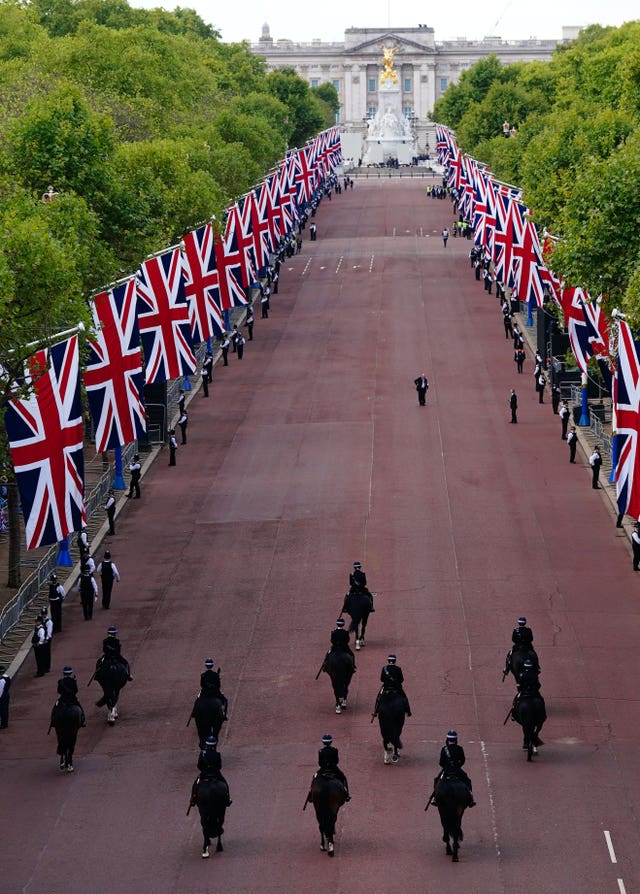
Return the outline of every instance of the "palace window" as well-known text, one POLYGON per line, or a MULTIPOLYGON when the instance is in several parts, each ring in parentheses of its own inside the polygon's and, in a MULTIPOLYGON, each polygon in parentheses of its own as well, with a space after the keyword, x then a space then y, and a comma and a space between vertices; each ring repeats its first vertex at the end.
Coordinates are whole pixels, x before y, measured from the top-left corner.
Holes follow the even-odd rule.
POLYGON ((373 93, 377 92, 376 91, 376 79, 374 78, 369 78, 368 81, 368 92, 373 93))
POLYGON ((412 91, 412 79, 410 78, 404 78, 403 85, 403 89, 405 93, 408 93, 412 91))
POLYGON ((340 81, 338 80, 333 80, 332 83, 337 92, 339 92, 340 88, 340 81))
POLYGON ((319 79, 311 79, 311 83, 310 84, 312 88, 317 88, 319 85, 319 79))
POLYGON ((376 106, 369 106, 368 110, 367 111, 367 118, 372 118, 376 116, 377 110, 376 106))
POLYGON ((440 92, 445 92, 447 88, 448 83, 448 79, 446 78, 440 78, 440 92))

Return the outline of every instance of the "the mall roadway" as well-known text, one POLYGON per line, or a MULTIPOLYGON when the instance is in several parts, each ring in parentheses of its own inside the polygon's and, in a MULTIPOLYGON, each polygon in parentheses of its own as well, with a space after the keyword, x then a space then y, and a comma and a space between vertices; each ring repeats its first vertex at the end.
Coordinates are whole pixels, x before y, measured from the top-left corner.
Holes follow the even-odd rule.
POLYGON ((56 669, 70 662, 78 674, 90 725, 80 735, 74 776, 58 773, 54 739, 45 735, 56 679, 34 680, 31 656, 15 682, 10 731, 2 734, 0 884, 3 893, 96 894, 228 892, 232 894, 397 894, 513 894, 518 891, 611 894, 640 891, 638 816, 640 809, 640 715, 637 690, 640 584, 602 492, 592 491, 583 455, 573 468, 549 405, 538 406, 530 373, 517 377, 495 297, 486 296, 470 273, 467 242, 451 239, 445 251, 439 233, 453 219, 449 204, 425 198, 423 182, 367 182, 321 206, 317 240, 286 265, 269 321, 259 320, 243 361, 215 369, 212 399, 195 398, 190 408, 189 446, 179 448, 177 468, 169 470, 165 451, 143 481, 143 499, 126 507, 110 546, 123 575, 110 611, 84 624, 77 602, 65 608, 65 633, 53 644, 56 669), (195 730, 184 729, 204 658, 210 654, 221 664, 231 712, 220 745, 234 801, 226 822, 225 853, 203 862, 198 815, 185 815, 197 755, 195 730), (314 683, 354 560, 361 560, 378 599, 346 714, 335 716, 327 677, 314 683), (550 718, 538 759, 527 765, 517 726, 503 723, 515 688, 500 673, 515 620, 523 612, 533 627, 550 718), (453 725, 465 747, 478 805, 465 816, 465 841, 458 866, 445 858, 436 811, 423 812, 445 732, 453 725), (336 859, 322 855, 313 813, 302 809, 321 735, 333 732, 354 797, 340 815, 336 859), (388 651, 397 652, 413 708, 400 765, 384 767, 378 730, 369 718, 388 651), (107 624, 117 623, 135 679, 121 698, 121 720, 107 729, 95 686, 84 689, 107 624), (419 408, 412 381, 422 371, 431 379, 427 408, 419 408), (509 425, 508 395, 517 386, 521 423, 509 425), (604 832, 609 832, 617 863, 613 865, 604 832))

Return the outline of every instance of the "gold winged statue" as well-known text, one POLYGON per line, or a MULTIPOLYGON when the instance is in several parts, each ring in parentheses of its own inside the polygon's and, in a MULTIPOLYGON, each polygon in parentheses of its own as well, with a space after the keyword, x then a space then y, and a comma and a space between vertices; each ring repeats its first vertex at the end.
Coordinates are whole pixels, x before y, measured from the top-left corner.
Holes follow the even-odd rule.
POLYGON ((388 79, 394 84, 398 84, 398 76, 394 69, 394 59, 395 55, 398 51, 398 47, 391 47, 389 48, 383 45, 382 47, 383 55, 383 61, 384 69, 379 82, 383 85, 388 79))

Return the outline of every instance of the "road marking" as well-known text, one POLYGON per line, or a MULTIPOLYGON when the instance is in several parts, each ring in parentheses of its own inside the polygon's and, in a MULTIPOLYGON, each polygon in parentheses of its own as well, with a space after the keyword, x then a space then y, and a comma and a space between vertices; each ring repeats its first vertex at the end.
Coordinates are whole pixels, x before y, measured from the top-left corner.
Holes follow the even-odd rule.
POLYGON ((369 271, 371 274, 374 263, 374 259, 375 255, 372 254, 370 262, 369 271))
POLYGON ((492 787, 488 763, 488 755, 486 749, 485 742, 481 740, 480 745, 484 766, 485 779, 488 793, 491 815, 494 844, 498 860, 501 857, 498 834, 495 809, 492 787))
POLYGON ((614 864, 618 863, 616 857, 612 842, 611 836, 609 831, 605 830, 604 833, 605 838, 609 852, 610 858, 612 863, 614 864))
POLYGON ((311 263, 312 259, 310 257, 303 269, 302 274, 303 275, 305 275, 311 263))
POLYGON ((392 236, 396 237, 396 227, 394 227, 392 232, 392 236))
POLYGON ((624 883, 622 879, 617 879, 620 894, 626 894, 626 889, 624 885, 624 883))
POLYGON ((336 275, 338 273, 342 264, 343 258, 341 255, 335 271, 336 275))

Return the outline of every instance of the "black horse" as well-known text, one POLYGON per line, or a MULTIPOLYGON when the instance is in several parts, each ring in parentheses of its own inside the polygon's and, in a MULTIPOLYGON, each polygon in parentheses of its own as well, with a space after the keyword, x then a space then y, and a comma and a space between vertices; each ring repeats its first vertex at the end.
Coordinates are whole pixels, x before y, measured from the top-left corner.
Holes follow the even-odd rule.
POLYGON ((114 725, 118 716, 117 706, 120 692, 129 680, 129 672, 127 666, 116 658, 107 656, 102 659, 95 673, 95 678, 103 690, 103 696, 95 705, 100 706, 107 705, 107 720, 110 725, 114 725))
POLYGON ((211 696, 201 693, 196 699, 194 703, 191 716, 195 719, 199 740, 199 745, 202 750, 205 746, 206 739, 211 736, 218 738, 222 724, 225 719, 223 703, 219 696, 211 696))
POLYGON ((340 714, 347 705, 348 689, 353 675, 356 669, 353 657, 350 653, 345 651, 336 650, 327 653, 322 670, 328 674, 331 680, 336 702, 335 713, 340 714))
POLYGON ((327 851, 329 857, 334 857, 334 840, 336 823, 339 810, 346 800, 346 791, 341 781, 335 777, 325 776, 319 773, 312 780, 309 799, 313 804, 321 836, 321 851, 327 851))
POLYGON ((538 655, 532 647, 520 648, 517 649, 514 647, 507 653, 505 661, 505 667, 503 671, 503 680, 510 673, 512 673, 517 682, 520 673, 523 669, 524 661, 531 660, 538 671, 540 671, 538 655))
POLYGON ((469 801, 469 795, 467 787, 461 779, 453 776, 446 776, 436 783, 434 794, 443 830, 443 840, 446 845, 446 854, 452 856, 452 862, 458 862, 459 843, 463 840, 462 823, 462 818, 469 801))
POLYGON ((377 710, 384 751, 384 763, 389 764, 390 762, 397 763, 399 759, 399 751, 402 747, 401 736, 406 716, 409 712, 409 707, 406 697, 403 692, 391 689, 383 689, 379 697, 377 710))
POLYGON ((60 770, 74 772, 73 759, 78 730, 81 726, 82 710, 78 704, 59 702, 54 709, 52 723, 56 733, 58 745, 57 753, 60 757, 60 770))
POLYGON ((527 752, 527 760, 531 762, 533 754, 537 754, 537 746, 542 745, 539 735, 547 716, 543 698, 538 694, 520 694, 515 709, 515 719, 523 728, 523 747, 527 752))
POLYGON ((365 645, 365 633, 369 615, 371 612, 371 596, 368 591, 353 589, 346 594, 343 605, 342 612, 347 614, 352 618, 349 627, 349 632, 355 634, 355 648, 358 650, 365 645))
POLYGON ((202 857, 205 859, 209 857, 209 848, 211 844, 211 838, 217 837, 216 853, 223 851, 222 836, 224 831, 223 827, 226 811, 229 801, 229 791, 225 780, 203 776, 197 786, 196 798, 203 834, 203 848, 202 857))

